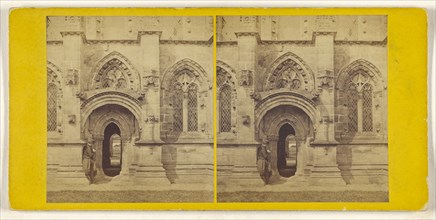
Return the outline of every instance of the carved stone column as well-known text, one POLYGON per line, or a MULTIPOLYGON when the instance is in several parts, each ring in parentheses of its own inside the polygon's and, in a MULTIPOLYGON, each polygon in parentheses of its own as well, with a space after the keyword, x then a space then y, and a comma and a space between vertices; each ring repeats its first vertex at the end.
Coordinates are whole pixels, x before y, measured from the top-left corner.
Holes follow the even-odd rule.
POLYGON ((160 125, 159 127, 160 115, 160 75, 159 71, 160 67, 160 52, 159 43, 161 32, 157 31, 140 31, 142 61, 141 61, 143 68, 141 75, 142 83, 142 93, 143 91, 145 101, 142 107, 142 112, 144 120, 140 122, 140 126, 142 129, 141 142, 150 143, 160 143, 160 125))
POLYGON ((269 135, 267 136, 268 144, 268 148, 271 152, 271 162, 270 160, 271 165, 272 175, 270 179, 272 183, 273 182, 276 181, 280 179, 280 175, 278 171, 277 162, 278 158, 277 157, 277 153, 278 149, 277 148, 277 144, 279 136, 277 135, 269 135))
POLYGON ((63 66, 64 82, 60 82, 63 90, 62 114, 64 125, 64 135, 65 141, 72 142, 80 142, 80 100, 75 96, 80 90, 81 60, 81 55, 84 33, 82 29, 82 18, 80 17, 71 16, 65 18, 65 29, 61 33, 63 39, 64 61, 63 66))
MULTIPOLYGON (((335 140, 334 117, 334 77, 333 73, 334 67, 334 48, 333 48, 335 33, 331 32, 315 32, 315 46, 318 54, 317 73, 317 88, 319 96, 317 109, 318 108, 321 116, 316 123, 317 125, 315 139, 311 146, 313 147, 314 159, 314 166, 311 175, 311 183, 315 185, 344 185, 345 183, 341 176, 336 159, 336 149, 337 141, 335 140)), ((327 21, 321 20, 323 22, 327 21)))
POLYGON ((97 170, 97 174, 96 178, 105 178, 105 176, 102 165, 103 149, 103 144, 104 136, 102 135, 93 135, 94 145, 94 149, 96 150, 95 155, 95 169, 97 170))
POLYGON ((122 154, 121 152, 122 158, 121 170, 120 174, 121 176, 125 176, 129 175, 129 169, 131 164, 132 150, 132 139, 129 137, 122 136, 121 138, 122 154))
POLYGON ((254 111, 255 101, 251 97, 254 91, 255 74, 254 74, 256 63, 256 52, 258 37, 258 32, 241 32, 236 34, 238 42, 238 51, 239 55, 238 66, 238 77, 239 85, 237 93, 238 93, 238 106, 243 106, 243 108, 238 108, 238 116, 241 122, 237 126, 238 137, 239 137, 241 142, 252 142, 255 140, 254 115, 254 111))

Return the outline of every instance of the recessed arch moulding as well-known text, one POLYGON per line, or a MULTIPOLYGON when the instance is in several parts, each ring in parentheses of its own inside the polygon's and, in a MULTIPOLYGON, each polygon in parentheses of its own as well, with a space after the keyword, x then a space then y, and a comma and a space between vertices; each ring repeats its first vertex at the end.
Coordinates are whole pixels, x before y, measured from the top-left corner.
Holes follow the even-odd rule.
POLYGON ((314 140, 314 133, 313 124, 308 114, 299 108, 292 105, 285 105, 287 104, 274 107, 266 112, 266 113, 259 122, 259 127, 258 138, 264 140, 268 140, 268 146, 271 151, 272 161, 271 165, 273 173, 273 181, 280 179, 280 176, 277 165, 278 157, 278 146, 279 132, 282 127, 287 124, 291 126, 295 131, 295 138, 297 146, 297 157, 296 176, 309 176, 314 162, 314 157, 313 150, 310 146, 310 142, 314 140))

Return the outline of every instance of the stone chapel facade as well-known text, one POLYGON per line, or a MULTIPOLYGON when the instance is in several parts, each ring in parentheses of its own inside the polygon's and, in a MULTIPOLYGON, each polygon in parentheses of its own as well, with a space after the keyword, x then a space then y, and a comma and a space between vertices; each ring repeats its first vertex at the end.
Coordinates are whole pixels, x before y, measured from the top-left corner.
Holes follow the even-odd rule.
POLYGON ((124 181, 147 187, 163 184, 176 183, 197 183, 213 188, 213 113, 213 64, 213 17, 152 17, 47 17, 47 76, 48 190, 52 184, 79 184, 86 181, 82 168, 82 148, 90 136, 95 140, 97 174, 111 177, 122 176, 124 181))
POLYGON ((320 185, 328 187, 349 184, 379 184, 387 186, 388 177, 387 108, 387 16, 228 16, 217 18, 217 137, 218 187, 253 185, 262 183, 256 168, 256 150, 260 143, 267 140, 272 158, 273 181, 280 179, 292 184, 301 186, 320 185))

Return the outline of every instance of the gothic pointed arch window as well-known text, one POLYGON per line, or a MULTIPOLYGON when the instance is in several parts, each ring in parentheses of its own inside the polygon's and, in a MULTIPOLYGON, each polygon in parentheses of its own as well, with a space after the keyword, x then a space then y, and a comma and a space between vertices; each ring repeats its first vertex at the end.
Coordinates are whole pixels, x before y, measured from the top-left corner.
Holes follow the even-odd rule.
POLYGON ((213 115, 209 114, 212 106, 209 102, 211 95, 211 85, 204 69, 197 63, 190 59, 186 58, 177 62, 168 68, 163 75, 161 82, 161 139, 168 140, 175 137, 185 139, 196 138, 200 138, 209 133, 208 124, 213 115))
MULTIPOLYGON (((229 71, 223 68, 225 67, 217 66, 217 89, 218 93, 217 96, 218 101, 217 105, 218 109, 218 128, 220 133, 232 132, 232 128, 235 126, 234 123, 236 117, 232 114, 235 114, 235 111, 233 111, 235 108, 233 100, 236 98, 235 88, 235 84, 232 75, 228 72, 232 70, 228 66, 229 71)), ((223 66, 227 65, 221 62, 219 63, 223 66)))
POLYGON ((193 72, 189 70, 183 70, 176 73, 173 79, 171 90, 169 91, 172 95, 171 105, 173 110, 173 121, 172 130, 177 133, 182 132, 197 132, 199 125, 198 115, 199 101, 199 88, 196 81, 195 76, 193 72))
POLYGON ((367 72, 363 70, 357 70, 352 73, 348 78, 346 85, 345 95, 346 97, 346 104, 348 111, 347 117, 348 119, 348 132, 352 133, 361 132, 373 132, 373 117, 372 106, 373 108, 372 98, 373 94, 371 78, 367 72))

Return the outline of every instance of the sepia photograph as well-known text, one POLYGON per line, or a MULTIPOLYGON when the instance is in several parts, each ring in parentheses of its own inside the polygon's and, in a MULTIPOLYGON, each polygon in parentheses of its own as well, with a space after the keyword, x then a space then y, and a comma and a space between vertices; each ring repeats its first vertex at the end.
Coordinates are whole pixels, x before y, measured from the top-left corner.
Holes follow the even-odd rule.
POLYGON ((387 67, 387 15, 356 16, 217 16, 217 59, 216 63, 217 103, 217 176, 218 202, 389 202, 388 178, 387 67))
POLYGON ((97 17, 54 16, 46 18, 47 78, 47 203, 126 202, 213 202, 214 194, 213 113, 213 72, 214 68, 213 17, 195 16, 173 17, 145 16, 141 17, 103 16, 97 17))

